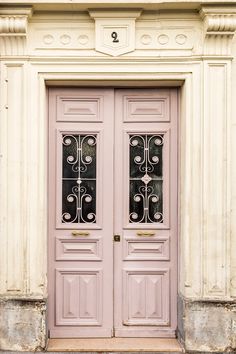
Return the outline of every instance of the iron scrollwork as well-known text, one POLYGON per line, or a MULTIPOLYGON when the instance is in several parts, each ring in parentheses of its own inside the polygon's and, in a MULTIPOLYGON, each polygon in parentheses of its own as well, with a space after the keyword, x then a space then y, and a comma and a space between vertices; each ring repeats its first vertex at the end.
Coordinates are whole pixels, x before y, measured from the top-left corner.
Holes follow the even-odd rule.
POLYGON ((96 223, 96 149, 97 139, 96 135, 76 135, 68 134, 62 136, 63 153, 62 156, 62 170, 63 174, 62 179, 62 223, 96 223))
POLYGON ((164 139, 164 134, 158 134, 152 135, 146 134, 144 135, 130 135, 129 139, 130 149, 130 192, 129 221, 132 223, 163 223, 163 171, 162 166, 163 162, 162 159, 164 139))

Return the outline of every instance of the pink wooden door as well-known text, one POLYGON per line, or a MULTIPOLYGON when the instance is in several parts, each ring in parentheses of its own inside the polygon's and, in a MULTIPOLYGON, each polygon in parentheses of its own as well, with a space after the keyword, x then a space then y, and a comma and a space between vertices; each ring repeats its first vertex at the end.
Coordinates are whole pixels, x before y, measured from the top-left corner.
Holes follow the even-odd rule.
POLYGON ((113 148, 114 99, 113 90, 99 89, 49 89, 49 241, 49 328, 51 337, 110 337, 113 332, 113 238, 113 148))
POLYGON ((174 336, 176 324, 177 261, 177 90, 137 89, 76 89, 50 89, 49 96, 49 321, 50 337, 90 337, 131 336, 174 336))
POLYGON ((114 243, 115 251, 115 336, 130 337, 154 337, 175 336, 176 323, 177 265, 177 103, 177 91, 172 89, 145 89, 129 90, 116 90, 115 99, 116 104, 115 119, 115 206, 114 233, 121 235, 121 243, 114 243))

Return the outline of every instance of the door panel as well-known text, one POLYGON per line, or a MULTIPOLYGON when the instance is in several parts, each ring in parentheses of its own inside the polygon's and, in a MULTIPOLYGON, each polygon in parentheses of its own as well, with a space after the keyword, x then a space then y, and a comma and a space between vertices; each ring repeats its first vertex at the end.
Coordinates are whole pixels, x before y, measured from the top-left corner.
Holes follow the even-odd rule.
POLYGON ((85 269, 81 270, 77 268, 71 269, 61 268, 63 269, 56 268, 56 294, 61 295, 56 297, 56 325, 63 326, 71 325, 75 326, 88 325, 101 325, 102 294, 101 274, 101 270, 97 269, 89 270, 91 269, 85 269))
POLYGON ((95 261, 102 260, 102 253, 101 240, 99 239, 85 240, 81 239, 79 243, 77 239, 60 238, 58 236, 55 241, 56 243, 55 247, 56 255, 56 261, 64 260, 81 261, 86 260, 95 261))
POLYGON ((127 90, 127 92, 123 94, 123 110, 124 108, 123 121, 126 122, 151 122, 155 123, 160 122, 170 122, 170 98, 169 91, 160 90, 150 91, 149 89, 150 95, 142 95, 141 90, 138 94, 135 94, 135 91, 127 90))
POLYGON ((124 260, 154 260, 158 261, 163 260, 169 260, 170 254, 170 244, 168 236, 164 237, 159 236, 157 240, 139 240, 135 237, 125 237, 123 243, 124 252, 123 253, 124 260))
POLYGON ((74 89, 49 89, 49 96, 49 233, 49 328, 51 337, 110 337, 113 332, 113 242, 112 238, 113 230, 113 126, 114 96, 112 90, 74 89))
POLYGON ((68 90, 62 90, 57 96, 56 106, 57 108, 57 112, 56 121, 69 122, 89 122, 87 123, 96 122, 102 122, 104 119, 104 109, 106 109, 104 106, 104 96, 101 90, 98 94, 98 90, 92 92, 91 90, 85 90, 81 91, 82 95, 81 96, 78 90, 71 91, 70 90, 71 94, 69 94, 68 90))
POLYGON ((116 90, 115 97, 116 108, 115 115, 115 202, 116 216, 114 220, 115 233, 121 235, 121 242, 114 245, 115 251, 115 336, 141 336, 175 336, 176 322, 177 264, 177 115, 177 90, 133 89, 116 90))
POLYGON ((161 325, 167 325, 169 321, 169 273, 168 269, 152 269, 148 268, 144 270, 135 269, 137 270, 125 269, 124 272, 124 315, 123 324, 127 326, 138 325, 152 325, 156 326, 161 325))
POLYGON ((51 337, 102 337, 117 336, 132 337, 175 336, 176 320, 177 264, 177 91, 173 89, 58 89, 49 89, 49 302, 49 328, 51 337), (113 242, 113 234, 119 235, 120 242, 113 242))

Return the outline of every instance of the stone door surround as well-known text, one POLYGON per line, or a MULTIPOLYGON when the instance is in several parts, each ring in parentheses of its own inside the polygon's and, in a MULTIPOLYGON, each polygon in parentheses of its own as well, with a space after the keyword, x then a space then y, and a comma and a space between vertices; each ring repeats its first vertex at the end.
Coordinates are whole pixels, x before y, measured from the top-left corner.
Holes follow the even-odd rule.
POLYGON ((188 350, 205 351, 222 351, 235 345, 234 304, 236 293, 236 259, 230 251, 235 245, 235 239, 231 235, 230 223, 231 191, 230 129, 231 115, 231 46, 236 27, 235 4, 207 6, 200 3, 187 11, 170 11, 166 9, 147 11, 145 2, 128 11, 114 15, 114 23, 121 19, 127 21, 120 33, 125 47, 120 52, 111 47, 103 52, 106 35, 96 34, 107 25, 107 12, 94 5, 95 10, 86 8, 86 4, 68 8, 55 5, 58 11, 52 11, 46 6, 44 12, 37 10, 37 6, 18 6, 9 0, 15 6, 1 6, 0 11, 1 97, 1 169, 0 173, 1 211, 0 262, 1 275, 0 288, 1 297, 0 312, 3 336, 0 340, 2 350, 32 350, 45 347, 47 335, 46 326, 47 274, 47 86, 54 85, 137 87, 179 86, 180 90, 179 171, 180 178, 179 191, 180 224, 179 239, 179 335, 188 350), (125 42, 125 28, 133 28, 135 35, 135 45, 125 42), (216 335, 215 327, 221 329, 222 335, 216 335))

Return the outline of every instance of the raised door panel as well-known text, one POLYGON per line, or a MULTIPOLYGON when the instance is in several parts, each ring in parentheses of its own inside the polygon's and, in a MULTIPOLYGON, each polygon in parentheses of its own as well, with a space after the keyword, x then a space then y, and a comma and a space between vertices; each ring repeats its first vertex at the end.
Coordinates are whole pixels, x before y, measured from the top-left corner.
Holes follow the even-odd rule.
POLYGON ((70 122, 98 122, 103 120, 103 111, 104 105, 103 96, 96 94, 92 95, 91 93, 86 95, 86 94, 81 93, 79 97, 75 92, 70 95, 57 94, 57 110, 58 114, 57 117, 57 121, 70 122))
POLYGON ((124 297, 124 324, 128 326, 133 325, 153 325, 151 326, 160 325, 167 325, 169 321, 169 271, 166 269, 160 270, 146 269, 144 270, 130 270, 124 271, 124 288, 125 292, 124 297))
POLYGON ((95 261, 102 260, 102 250, 101 239, 87 239, 78 241, 76 238, 72 238, 59 237, 55 239, 56 255, 56 260, 60 260, 83 261, 90 261, 94 260, 95 261))
POLYGON ((170 90, 166 89, 167 90, 150 91, 145 93, 145 91, 137 93, 131 92, 123 95, 123 106, 124 114, 123 116, 124 122, 170 122, 170 90))
POLYGON ((61 295, 57 298, 56 307, 56 325, 77 326, 82 326, 101 325, 102 295, 101 272, 98 270, 90 270, 66 269, 56 269, 56 292, 61 295))
POLYGON ((158 237, 158 239, 144 240, 146 239, 137 240, 137 238, 131 237, 130 238, 125 236, 123 245, 124 249, 124 260, 169 260, 170 254, 170 243, 168 237, 158 237))

